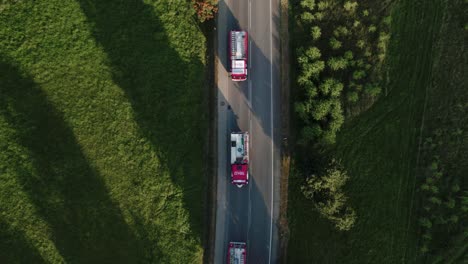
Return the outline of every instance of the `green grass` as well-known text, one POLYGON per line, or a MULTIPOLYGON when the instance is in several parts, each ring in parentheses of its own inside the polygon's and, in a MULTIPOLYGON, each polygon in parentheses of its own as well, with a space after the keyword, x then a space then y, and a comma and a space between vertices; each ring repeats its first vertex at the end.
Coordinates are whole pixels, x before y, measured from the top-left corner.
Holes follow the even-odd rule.
POLYGON ((0 263, 201 263, 203 252, 202 245, 205 173, 204 153, 208 118, 204 102, 205 38, 195 22, 194 12, 187 2, 155 1, 49 1, 38 2, 5 1, 0 4, 0 263))
MULTIPOLYGON (((416 215, 420 218, 430 219, 433 225, 429 228, 420 226, 418 232, 423 235, 419 237, 420 253, 422 259, 428 263, 463 263, 468 261, 468 227, 465 222, 468 217, 468 207, 463 208, 463 192, 468 189, 468 160, 464 157, 468 157, 468 97, 466 72, 468 60, 468 53, 466 49, 467 31, 463 28, 463 24, 466 20, 468 1, 457 0, 447 2, 440 31, 440 38, 436 41, 433 67, 432 82, 428 92, 420 158, 417 185, 419 192, 416 202, 416 215), (437 199, 441 200, 441 204, 433 203, 437 199), (431 192, 424 188, 430 186, 431 192), (436 170, 433 163, 437 162, 436 170)), ((465 201, 468 194, 465 192, 465 201)))
POLYGON ((460 59, 460 53, 452 52, 459 55, 458 60, 444 60, 445 64, 435 64, 436 58, 443 58, 449 46, 454 50, 460 49, 463 44, 463 36, 454 43, 452 37, 461 33, 449 30, 453 27, 441 27, 456 10, 461 10, 459 0, 452 9, 447 8, 449 1, 416 1, 402 0, 395 4, 392 14, 392 37, 389 49, 389 82, 387 86, 387 95, 380 98, 369 110, 345 124, 338 136, 336 145, 331 154, 341 160, 348 171, 350 179, 345 191, 350 199, 350 206, 356 209, 358 218, 355 226, 348 232, 339 232, 312 210, 312 204, 303 198, 299 188, 303 181, 301 164, 296 165, 291 175, 289 213, 291 236, 288 248, 288 259, 290 263, 412 263, 419 262, 419 237, 417 223, 418 211, 417 173, 418 150, 423 114, 427 122, 432 122, 431 126, 424 125, 423 131, 437 127, 436 120, 428 118, 436 112, 451 105, 456 97, 464 88, 460 83, 466 83, 466 78, 460 73, 461 65, 466 65, 466 55, 460 59), (447 76, 448 80, 459 79, 439 86, 433 86, 434 76, 447 76), (452 74, 447 70, 452 68, 457 65, 458 72, 452 74), (428 106, 426 112, 424 107, 426 98, 428 106), (438 106, 433 105, 438 100, 438 106))

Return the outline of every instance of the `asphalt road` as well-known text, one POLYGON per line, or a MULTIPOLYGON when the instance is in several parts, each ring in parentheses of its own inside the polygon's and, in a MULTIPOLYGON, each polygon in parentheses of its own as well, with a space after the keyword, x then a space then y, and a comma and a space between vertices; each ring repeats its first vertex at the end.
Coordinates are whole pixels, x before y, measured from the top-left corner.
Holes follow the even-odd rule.
POLYGON ((215 255, 214 263, 226 263, 228 241, 247 242, 248 264, 277 263, 278 231, 277 225, 279 213, 280 141, 280 111, 279 34, 279 0, 220 0, 217 25, 217 45, 218 127, 218 171, 215 255), (230 184, 229 158, 230 152, 229 135, 231 131, 250 131, 250 184, 240 188, 230 184), (243 82, 232 82, 228 74, 228 34, 230 30, 246 30, 249 34, 249 71, 248 80, 243 82))

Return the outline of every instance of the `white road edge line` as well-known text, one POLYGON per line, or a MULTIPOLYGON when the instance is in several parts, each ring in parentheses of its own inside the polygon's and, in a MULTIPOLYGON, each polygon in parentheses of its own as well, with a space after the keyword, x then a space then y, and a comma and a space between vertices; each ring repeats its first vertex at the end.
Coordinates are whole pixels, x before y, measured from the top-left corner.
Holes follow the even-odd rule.
MULTIPOLYGON (((248 81, 248 99, 247 101, 249 109, 249 117, 250 115, 251 110, 252 112, 252 83, 250 79, 248 81)), ((248 118, 250 119, 250 117, 248 118)))
POLYGON ((251 224, 251 212, 252 208, 251 203, 251 186, 249 183, 248 196, 249 203, 248 208, 248 217, 247 234, 247 241, 246 241, 248 246, 248 250, 246 251, 250 252, 250 241, 249 237, 251 224))
POLYGON ((271 141, 271 171, 272 175, 271 186, 271 205, 270 203, 271 208, 270 212, 271 216, 270 227, 270 236, 269 255, 269 259, 268 263, 271 263, 272 241, 273 217, 273 200, 274 180, 274 176, 273 165, 274 161, 273 157, 274 145, 273 122, 273 81, 272 74, 273 67, 272 36, 273 32, 272 31, 272 11, 271 4, 272 0, 269 0, 270 19, 269 24, 270 22, 270 84, 271 88, 270 99, 270 119, 271 141))
POLYGON ((248 13, 248 21, 249 19, 248 24, 248 29, 250 33, 251 23, 251 1, 249 0, 248 5, 248 10, 249 8, 248 13))
MULTIPOLYGON (((250 74, 252 73, 250 73, 252 66, 252 61, 253 61, 251 57, 253 56, 249 56, 248 66, 249 70, 249 72, 248 76, 250 80, 250 74)), ((251 52, 251 44, 252 42, 250 38, 249 37, 248 50, 248 54, 252 53, 251 52)), ((249 35, 250 33, 250 28, 249 30, 249 35)))
MULTIPOLYGON (((252 128, 252 124, 251 111, 249 111, 249 144, 250 142, 249 149, 249 153, 251 153, 250 149, 252 149, 253 135, 252 130, 251 132, 252 128)), ((249 158, 250 160, 250 155, 249 158)))

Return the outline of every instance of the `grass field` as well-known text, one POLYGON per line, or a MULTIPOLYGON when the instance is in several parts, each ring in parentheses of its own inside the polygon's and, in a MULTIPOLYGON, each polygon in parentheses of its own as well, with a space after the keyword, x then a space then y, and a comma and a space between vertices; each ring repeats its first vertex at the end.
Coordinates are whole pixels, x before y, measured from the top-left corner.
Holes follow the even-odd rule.
POLYGON ((463 77, 463 65, 466 65, 466 52, 462 53, 464 49, 463 21, 449 21, 454 17, 458 19, 462 16, 462 1, 415 1, 404 0, 396 2, 392 14, 392 37, 388 56, 389 62, 389 82, 386 87, 388 94, 382 97, 368 111, 346 123, 338 135, 336 145, 331 152, 334 157, 340 159, 348 171, 350 180, 345 191, 350 198, 350 205, 357 210, 357 223, 349 232, 339 232, 312 210, 312 204, 301 195, 300 186, 304 180, 297 164, 290 175, 289 216, 291 235, 288 250, 288 259, 290 263, 412 263, 419 262, 419 236, 416 224, 418 200, 416 172, 419 152, 419 138, 425 129, 432 129, 438 125, 435 120, 428 117, 453 103, 455 97, 467 94, 462 92, 466 84, 466 76, 463 77), (443 59, 444 63, 435 63, 437 59, 443 58, 449 49, 452 54, 451 60, 443 59), (434 76, 438 76, 440 86, 433 86, 434 76), (457 81, 441 82, 440 78, 447 78, 452 81, 455 76, 457 81), (457 71, 449 72, 456 67, 457 71), (422 126, 424 115, 425 126, 422 126), (452 28, 458 26, 458 31, 452 28), (443 26, 450 22, 450 26, 443 26))
POLYGON ((0 2, 0 263, 201 263, 203 254, 202 244, 204 203, 206 131, 208 122, 204 88, 205 39, 194 18, 194 13, 188 2, 158 1, 8 1, 0 2))

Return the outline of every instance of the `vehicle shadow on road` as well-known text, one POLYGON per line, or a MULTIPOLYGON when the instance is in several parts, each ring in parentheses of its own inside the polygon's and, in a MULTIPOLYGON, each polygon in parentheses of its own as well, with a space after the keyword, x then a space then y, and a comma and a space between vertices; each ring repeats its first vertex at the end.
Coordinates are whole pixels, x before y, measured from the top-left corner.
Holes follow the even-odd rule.
MULTIPOLYGON (((250 102, 252 112, 261 126, 266 136, 272 137, 270 111, 271 98, 264 95, 270 95, 272 88, 272 81, 278 85, 280 84, 279 80, 280 74, 279 68, 280 62, 279 50, 273 50, 272 56, 277 59, 273 65, 271 61, 257 45, 257 41, 270 41, 268 40, 257 40, 253 34, 249 34, 249 54, 248 62, 249 66, 248 71, 248 80, 243 82, 233 82, 233 87, 241 92, 245 100, 250 102), (252 92, 249 94, 248 82, 252 83, 252 92), (252 79, 252 76, 261 77, 257 79, 252 79), (270 71, 272 75, 270 79, 270 71)), ((228 39, 230 30, 243 30, 248 31, 248 29, 240 26, 239 22, 235 17, 231 9, 226 5, 225 1, 219 1, 220 9, 226 10, 225 18, 227 27, 225 37, 218 36, 218 49, 215 51, 219 61, 227 73, 230 70, 229 47, 228 39)), ((280 19, 278 14, 273 14, 272 18, 273 22, 272 28, 279 28, 280 19)), ((275 104, 279 103, 279 87, 273 87, 273 99, 275 104)), ((272 43, 279 43, 279 34, 273 34, 272 39, 272 43)), ((275 117, 276 122, 280 119, 275 117)), ((274 131, 278 133, 281 131, 274 131)))
MULTIPOLYGON (((14 131, 14 140, 3 150, 5 155, 13 158, 5 161, 9 169, 10 177, 15 177, 35 209, 23 208, 35 212, 46 222, 51 239, 64 261, 68 263, 134 263, 140 254, 141 244, 128 227, 119 208, 111 199, 108 191, 100 175, 90 166, 77 141, 72 130, 64 120, 63 116, 49 101, 42 89, 26 74, 22 72, 5 56, 0 55, 0 71, 2 75, 0 79, 0 115, 14 131)), ((37 254, 33 251, 19 253, 18 258, 32 257, 24 263, 36 263, 37 254)), ((13 245, 25 244, 19 236, 14 239, 13 245)), ((24 219, 22 225, 26 226, 41 223, 31 223, 24 219)))
MULTIPOLYGON (((224 232, 226 235, 223 247, 223 256, 227 256, 227 250, 228 242, 232 241, 239 242, 246 242, 248 251, 247 255, 248 263, 268 263, 268 257, 270 254, 270 238, 271 222, 272 216, 270 211, 271 207, 266 201, 270 198, 272 189, 261 189, 260 186, 271 186, 271 177, 262 178, 263 182, 259 183, 250 167, 249 178, 249 184, 239 188, 235 185, 230 183, 230 156, 229 133, 241 131, 236 114, 232 109, 227 109, 227 114, 226 155, 226 173, 217 177, 227 177, 226 182, 227 184, 226 189, 218 190, 226 193, 226 220, 224 232)), ((251 157, 256 150, 252 145, 249 149, 251 157)), ((226 105, 217 107, 229 107, 226 105)), ((220 101, 225 100, 224 96, 220 101)))
POLYGON ((254 176, 250 174, 250 181, 248 185, 240 188, 232 184, 228 187, 228 195, 229 197, 226 227, 229 229, 225 231, 227 235, 224 249, 227 255, 227 251, 228 242, 232 241, 239 242, 247 242, 247 251, 248 263, 268 263, 269 250, 270 244, 270 221, 265 222, 265 219, 271 219, 271 214, 267 207, 264 197, 265 191, 258 188, 257 182, 254 176))

